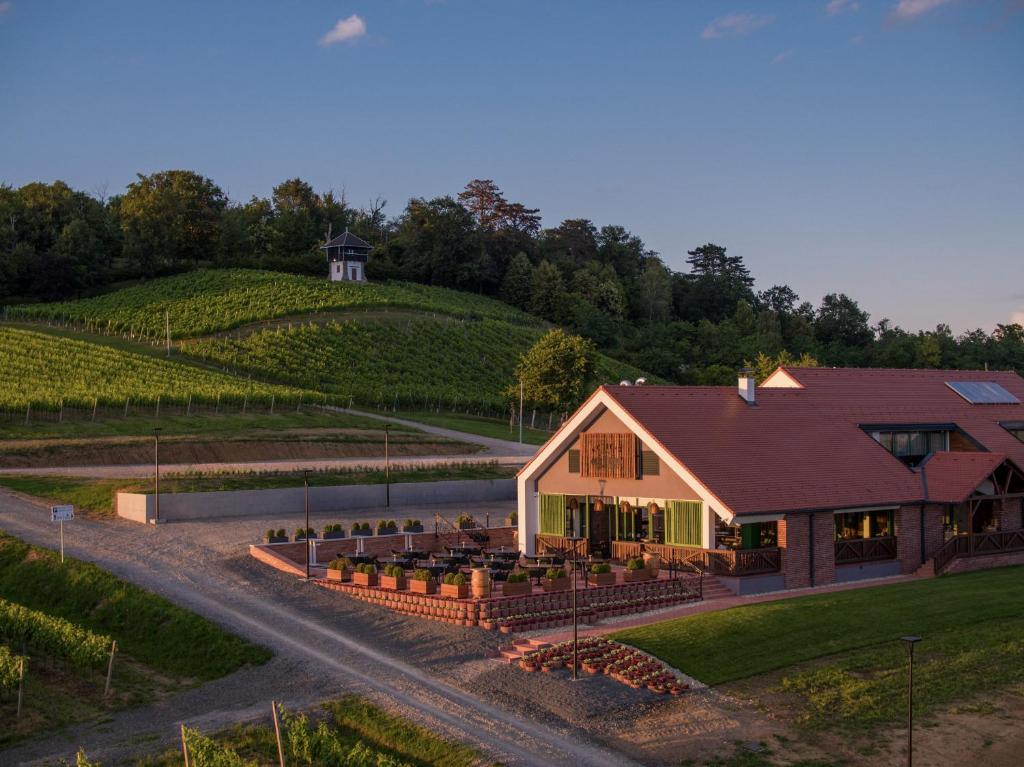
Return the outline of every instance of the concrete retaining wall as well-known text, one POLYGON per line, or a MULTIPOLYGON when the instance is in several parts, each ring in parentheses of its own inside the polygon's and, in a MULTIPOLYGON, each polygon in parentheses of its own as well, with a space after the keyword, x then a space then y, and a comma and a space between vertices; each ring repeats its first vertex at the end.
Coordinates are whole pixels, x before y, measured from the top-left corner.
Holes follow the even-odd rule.
MULTIPOLYGON (((304 506, 304 490, 301 486, 293 488, 236 491, 160 494, 160 521, 165 522, 241 516, 275 516, 301 514, 304 506)), ((391 508, 416 505, 509 501, 515 500, 515 479, 498 479, 494 480, 453 480, 433 482, 392 484, 390 491, 391 508)), ((310 511, 314 513, 360 509, 382 508, 385 504, 386 485, 313 486, 309 491, 310 511)), ((154 521, 156 500, 152 494, 118 493, 115 500, 118 516, 138 522, 154 521)))

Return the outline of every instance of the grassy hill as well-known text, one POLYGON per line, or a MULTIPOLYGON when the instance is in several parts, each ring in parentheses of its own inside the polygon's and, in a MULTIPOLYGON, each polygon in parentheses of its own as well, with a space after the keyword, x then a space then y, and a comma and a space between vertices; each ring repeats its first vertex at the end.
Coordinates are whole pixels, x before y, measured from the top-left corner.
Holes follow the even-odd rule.
POLYGON ((165 333, 165 311, 169 317, 172 338, 190 338, 232 329, 246 324, 302 314, 377 309, 407 309, 462 318, 483 317, 539 327, 540 321, 501 302, 489 298, 447 289, 408 283, 332 283, 324 279, 257 270, 226 269, 198 271, 155 280, 88 299, 8 307, 5 313, 8 319, 69 321, 100 332, 127 333, 153 339, 163 338, 165 333))

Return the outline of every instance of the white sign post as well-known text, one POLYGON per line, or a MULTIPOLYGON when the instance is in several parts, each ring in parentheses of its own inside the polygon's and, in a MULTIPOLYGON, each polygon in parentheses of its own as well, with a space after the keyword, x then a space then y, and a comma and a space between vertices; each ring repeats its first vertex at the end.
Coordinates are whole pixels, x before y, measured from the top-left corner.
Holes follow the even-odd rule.
POLYGON ((74 519, 74 507, 71 505, 51 506, 51 521, 60 523, 60 550, 61 562, 64 563, 64 540, 63 525, 65 521, 70 521, 74 519))

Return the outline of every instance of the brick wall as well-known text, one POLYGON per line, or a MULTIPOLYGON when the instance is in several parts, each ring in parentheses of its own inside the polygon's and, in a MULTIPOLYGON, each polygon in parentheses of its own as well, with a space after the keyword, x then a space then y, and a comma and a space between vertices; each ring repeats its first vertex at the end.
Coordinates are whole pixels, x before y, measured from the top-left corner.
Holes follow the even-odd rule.
POLYGON ((943 520, 947 506, 940 504, 925 504, 924 530, 925 548, 925 557, 930 560, 944 544, 945 540, 943 528, 943 520))
POLYGON ((814 513, 814 543, 815 547, 814 562, 814 586, 820 586, 835 582, 835 529, 834 514, 830 511, 814 513))
POLYGON ((785 587, 789 589, 806 587, 810 585, 809 560, 807 545, 809 525, 807 515, 790 514, 778 522, 778 545, 781 550, 782 569, 785 587))
POLYGON ((1024 524, 1024 520, 1022 520, 1022 505, 1024 505, 1024 499, 1017 498, 1003 501, 995 511, 998 528, 1001 531, 1013 531, 1021 529, 1024 524))
POLYGON ((923 564, 921 553, 921 508, 918 504, 911 506, 903 506, 897 509, 894 515, 895 531, 897 542, 897 557, 901 564, 901 572, 905 574, 913 573, 923 564))
POLYGON ((949 573, 965 572, 990 568, 1017 565, 1024 565, 1024 551, 1017 551, 997 554, 983 555, 971 557, 959 557, 953 560, 944 572, 949 573))

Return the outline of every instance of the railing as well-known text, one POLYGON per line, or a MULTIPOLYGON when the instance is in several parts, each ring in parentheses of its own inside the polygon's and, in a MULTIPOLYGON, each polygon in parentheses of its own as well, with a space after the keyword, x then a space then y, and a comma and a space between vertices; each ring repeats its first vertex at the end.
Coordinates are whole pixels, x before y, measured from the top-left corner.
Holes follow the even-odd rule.
POLYGON ((839 565, 874 561, 897 558, 897 546, 895 536, 884 537, 841 540, 835 541, 835 564, 839 565))
POLYGON ((709 549, 627 541, 612 541, 612 558, 621 561, 641 555, 641 545, 644 552, 659 554, 664 561, 678 565, 689 565, 716 575, 733 576, 778 572, 781 568, 781 551, 777 548, 747 549, 709 549))
POLYGON ((1024 551, 1024 530, 1009 531, 973 534, 957 534, 948 539, 933 557, 935 574, 940 574, 956 557, 981 555, 1011 551, 1024 551))
POLYGON ((576 555, 584 558, 590 554, 589 541, 585 539, 574 541, 565 536, 550 534, 536 534, 535 539, 535 550, 537 555, 555 554, 567 557, 572 555, 574 546, 576 555))

